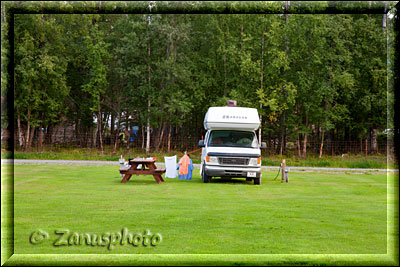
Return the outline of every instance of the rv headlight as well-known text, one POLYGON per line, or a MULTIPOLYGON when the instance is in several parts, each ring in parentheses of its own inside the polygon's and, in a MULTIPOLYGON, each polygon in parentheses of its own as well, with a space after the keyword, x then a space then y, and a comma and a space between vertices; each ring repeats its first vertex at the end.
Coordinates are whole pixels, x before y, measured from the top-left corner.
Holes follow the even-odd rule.
POLYGON ((249 162, 250 165, 257 165, 257 158, 251 158, 249 162))
POLYGON ((218 158, 216 157, 210 156, 206 156, 206 161, 212 163, 218 163, 218 158))
POLYGON ((261 163, 261 158, 260 157, 258 158, 251 158, 249 162, 249 165, 257 165, 261 163))
POLYGON ((213 163, 218 163, 218 158, 216 157, 210 157, 210 162, 213 163))

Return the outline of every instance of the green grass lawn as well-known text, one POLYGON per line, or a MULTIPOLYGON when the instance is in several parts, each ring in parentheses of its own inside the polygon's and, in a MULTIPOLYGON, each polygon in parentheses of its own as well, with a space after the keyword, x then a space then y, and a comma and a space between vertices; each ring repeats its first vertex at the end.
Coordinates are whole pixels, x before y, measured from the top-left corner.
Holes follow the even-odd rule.
POLYGON ((75 253, 176 254, 198 253, 217 254, 235 253, 248 254, 375 254, 386 253, 387 243, 386 174, 347 174, 291 173, 289 184, 273 181, 276 172, 264 172, 261 187, 241 179, 231 180, 214 179, 210 184, 203 184, 196 168, 192 181, 165 178, 166 182, 160 185, 155 182, 152 176, 134 176, 125 184, 121 184, 117 167, 30 165, 14 165, 14 250, 16 254, 55 253, 75 253), (148 229, 152 234, 160 233, 163 239, 156 247, 148 246, 117 245, 111 250, 101 246, 77 245, 55 247, 51 244, 59 237, 53 231, 68 228, 71 232, 100 234, 120 232, 125 226, 131 234, 141 233, 148 229), (33 245, 29 241, 31 233, 37 229, 41 229, 49 233, 49 238, 42 243, 33 245))

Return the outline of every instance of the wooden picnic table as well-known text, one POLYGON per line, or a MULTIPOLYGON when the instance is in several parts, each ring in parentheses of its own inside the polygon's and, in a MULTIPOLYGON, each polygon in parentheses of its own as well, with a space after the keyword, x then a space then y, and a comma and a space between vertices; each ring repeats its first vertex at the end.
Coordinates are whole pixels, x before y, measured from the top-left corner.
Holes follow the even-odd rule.
POLYGON ((126 182, 130 179, 133 174, 140 175, 153 175, 154 178, 158 184, 160 184, 165 181, 162 177, 162 174, 166 172, 165 168, 157 169, 154 158, 153 159, 134 158, 136 159, 130 159, 128 160, 130 167, 128 168, 120 168, 120 174, 124 174, 124 176, 122 180, 121 179, 121 183, 125 183, 126 182))

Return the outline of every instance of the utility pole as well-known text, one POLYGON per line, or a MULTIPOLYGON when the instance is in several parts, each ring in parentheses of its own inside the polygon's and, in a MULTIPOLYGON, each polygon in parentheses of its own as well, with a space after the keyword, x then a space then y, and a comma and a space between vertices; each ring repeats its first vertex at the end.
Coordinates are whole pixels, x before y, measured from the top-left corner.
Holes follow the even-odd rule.
POLYGON ((42 125, 40 125, 40 151, 42 154, 43 150, 43 132, 44 128, 43 130, 42 125))
MULTIPOLYGON (((260 88, 262 92, 263 90, 263 79, 264 63, 263 59, 264 57, 264 29, 263 29, 262 33, 262 37, 261 54, 261 67, 260 84, 260 88)), ((259 130, 259 142, 261 145, 262 125, 262 105, 260 102, 260 125, 261 123, 259 130)))
MULTIPOLYGON (((150 153, 150 111, 151 103, 150 99, 151 85, 151 71, 150 60, 151 52, 150 37, 150 33, 148 36, 148 63, 147 61, 148 67, 148 85, 149 89, 148 94, 147 112, 148 112, 147 120, 147 124, 146 128, 147 132, 146 139, 147 137, 146 144, 146 153, 150 153)), ((147 16, 148 22, 148 31, 150 30, 151 20, 151 14, 147 16)), ((150 1, 149 6, 148 5, 150 12, 153 7, 155 7, 155 3, 154 1, 150 1)))
MULTIPOLYGON (((286 143, 286 129, 285 124, 286 110, 284 109, 280 117, 281 129, 281 140, 280 155, 283 155, 285 149, 286 143)), ((286 30, 285 41, 286 47, 285 52, 286 56, 288 56, 289 44, 287 28, 288 29, 289 10, 290 6, 290 1, 285 1, 285 14, 286 30)), ((282 93, 284 100, 285 104, 286 102, 286 93, 285 86, 287 85, 283 85, 282 93)))

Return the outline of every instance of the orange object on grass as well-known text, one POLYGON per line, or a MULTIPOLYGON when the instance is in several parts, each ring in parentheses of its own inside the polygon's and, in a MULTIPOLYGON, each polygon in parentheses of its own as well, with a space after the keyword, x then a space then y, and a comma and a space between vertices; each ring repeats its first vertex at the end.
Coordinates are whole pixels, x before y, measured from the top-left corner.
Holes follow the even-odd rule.
POLYGON ((184 175, 188 174, 188 167, 190 163, 190 159, 188 155, 185 155, 180 159, 179 163, 180 167, 179 168, 179 175, 184 175))

